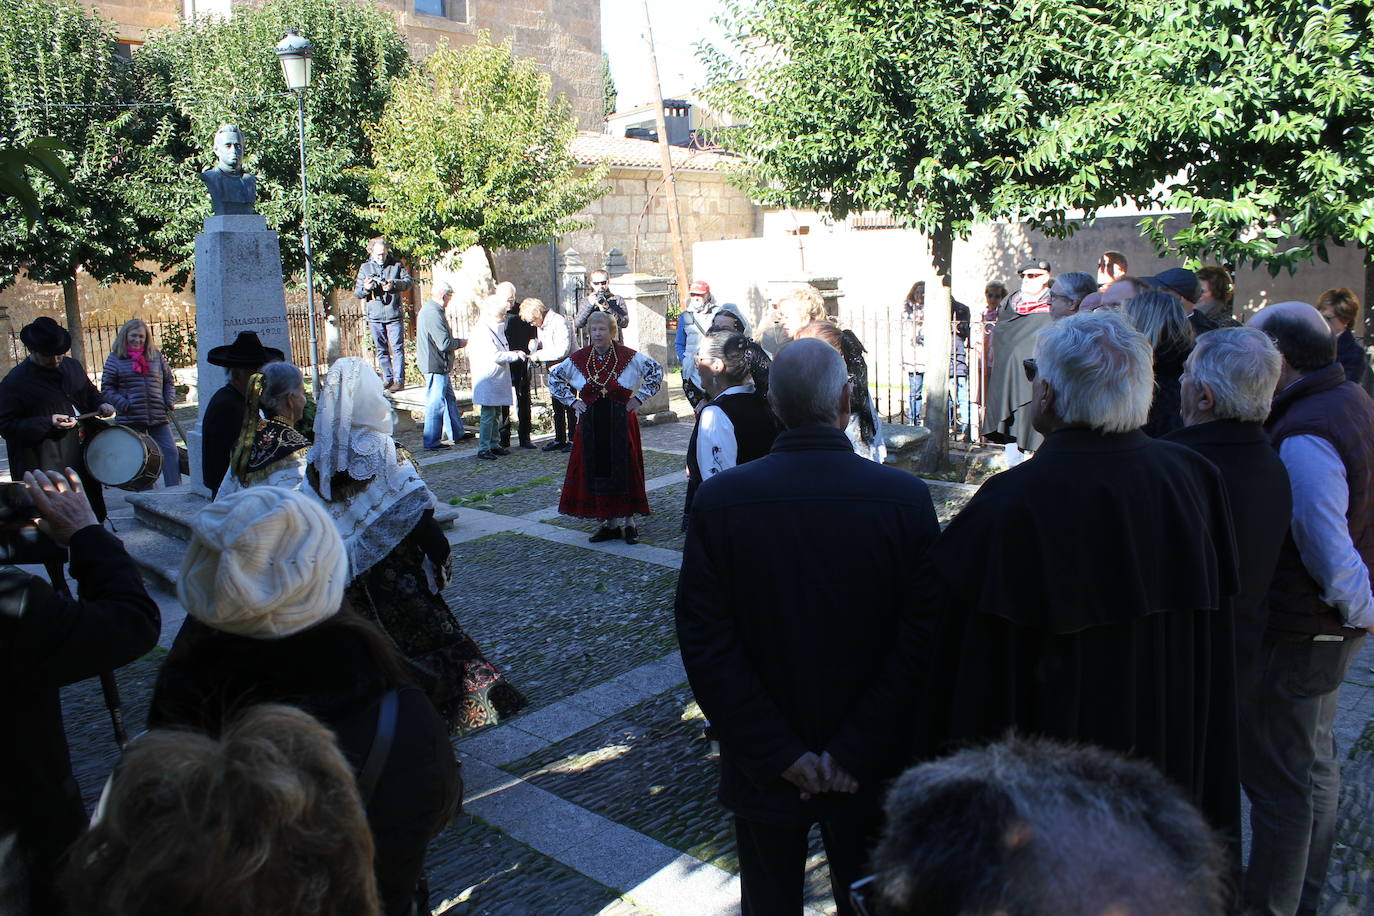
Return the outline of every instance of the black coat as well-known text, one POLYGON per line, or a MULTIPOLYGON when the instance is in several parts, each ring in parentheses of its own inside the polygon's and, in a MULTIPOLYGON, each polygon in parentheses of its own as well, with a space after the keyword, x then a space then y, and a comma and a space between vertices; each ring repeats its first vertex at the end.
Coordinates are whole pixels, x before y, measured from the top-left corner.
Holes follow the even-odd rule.
POLYGON ((1364 350, 1351 331, 1348 329, 1336 337, 1337 351, 1337 359, 1343 367, 1347 380, 1363 386, 1365 374, 1369 371, 1367 358, 1364 350))
POLYGON ((939 609, 939 633, 926 655, 932 704, 926 752, 933 755, 968 741, 997 739, 1008 730, 1092 743, 1152 761, 1198 803, 1214 825, 1228 832, 1237 830, 1239 815, 1231 598, 1236 590, 1236 558, 1228 500, 1221 475, 1209 461, 1182 445, 1151 439, 1140 432, 1105 436, 1086 429, 1063 429, 1049 435, 1033 459, 989 479, 928 553, 918 583, 929 592, 926 605, 939 609))
MULTIPOLYGON (((297 706, 320 720, 338 735, 339 745, 356 772, 362 769, 376 732, 378 702, 390 686, 367 638, 358 630, 331 620, 281 639, 256 639, 217 631, 189 618, 178 635, 157 679, 148 719, 149 728, 183 726, 214 735, 248 705, 273 702, 297 706)), ((403 690, 393 746, 366 814, 376 843, 375 870, 385 913, 396 916, 406 913, 423 868, 425 847, 450 818, 461 789, 446 726, 423 693, 413 688, 403 690)))
POLYGON ((806 751, 827 751, 873 793, 902 769, 909 753, 909 731, 896 725, 907 719, 914 677, 894 648, 916 619, 911 582, 912 566, 939 533, 928 489, 917 477, 860 458, 842 431, 816 425, 780 433, 769 455, 723 472, 702 484, 693 501, 675 604, 679 646, 694 693, 721 742, 721 803, 747 819, 783 824, 808 824, 856 801, 852 796, 826 795, 805 803, 780 774, 806 751))
POLYGON ((201 446, 202 478, 204 485, 210 489, 213 497, 222 483, 229 466, 232 450, 242 428, 247 403, 243 394, 227 383, 215 393, 206 407, 201 420, 201 446))
POLYGON ((1258 644, 1264 629, 1266 613, 1265 601, 1279 554, 1292 517, 1292 494, 1288 473, 1261 424, 1231 420, 1218 420, 1181 428, 1164 438, 1190 447, 1218 466, 1225 483, 1233 520, 1239 575, 1239 590, 1233 605, 1241 642, 1258 644))
POLYGON ((78 584, 80 601, 59 597, 45 581, 10 568, 0 574, 0 734, 5 735, 6 749, 0 756, 0 912, 45 914, 57 911, 52 877, 59 858, 85 827, 86 813, 72 770, 60 707, 59 688, 129 663, 156 646, 161 623, 158 608, 145 590, 137 567, 117 538, 94 524, 76 533, 70 544, 70 573, 78 584), (32 904, 24 905, 13 896, 22 892, 24 867, 18 860, 32 855, 32 904), (8 842, 17 833, 17 845, 8 842))
POLYGON ((1192 350, 1192 342, 1169 341, 1156 347, 1153 356, 1153 366, 1155 389, 1147 421, 1142 431, 1152 437, 1162 437, 1183 427, 1181 411, 1181 376, 1184 370, 1186 361, 1192 350))
POLYGON ((105 518, 103 494, 100 484, 86 472, 81 437, 77 428, 59 429, 50 422, 53 414, 73 415, 73 407, 80 413, 95 412, 103 402, 100 392, 90 381, 80 363, 69 357, 63 357, 56 368, 41 367, 27 358, 13 368, 0 383, 0 435, 4 438, 9 460, 11 479, 20 480, 25 472, 38 469, 60 471, 67 466, 77 470, 98 518, 105 518))

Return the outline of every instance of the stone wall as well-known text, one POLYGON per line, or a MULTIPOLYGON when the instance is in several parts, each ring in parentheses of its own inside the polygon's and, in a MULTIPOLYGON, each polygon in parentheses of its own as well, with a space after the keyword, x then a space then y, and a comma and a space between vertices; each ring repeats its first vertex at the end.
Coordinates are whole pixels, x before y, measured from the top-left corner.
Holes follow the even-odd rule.
POLYGON ((180 20, 182 8, 181 0, 93 0, 84 0, 84 5, 91 8, 105 19, 114 23, 117 40, 141 44, 150 32, 158 29, 176 26, 180 20))
MULTIPOLYGON (((674 275, 666 202, 662 189, 662 180, 659 171, 617 168, 610 172, 611 193, 590 205, 583 214, 594 223, 590 228, 569 234, 560 240, 560 249, 575 248, 590 269, 603 264, 610 249, 623 251, 630 272, 670 277, 674 275)), ((698 243, 752 237, 758 232, 758 207, 719 172, 677 172, 676 185, 689 276, 694 276, 694 248, 698 243)))
MULTIPOLYGON (((740 303, 755 323, 762 317, 770 284, 803 276, 839 276, 843 302, 871 308, 885 304, 897 309, 913 281, 934 282, 928 239, 918 231, 893 229, 798 235, 774 234, 770 237, 700 242, 694 246, 694 276, 710 281, 718 301, 740 303)), ((953 297, 969 305, 981 305, 983 285, 994 279, 1016 289, 1016 268, 1030 257, 1049 259, 1056 273, 1078 270, 1094 274, 1097 257, 1103 250, 1117 250, 1126 254, 1132 274, 1150 275, 1179 264, 1176 259, 1159 258, 1137 229, 1138 217, 1105 217, 1066 240, 1050 239, 1020 224, 997 223, 977 227, 968 240, 955 243, 953 297)), ((1237 274, 1235 302, 1238 315, 1248 314, 1263 305, 1292 299, 1311 302, 1328 287, 1345 286, 1363 294, 1364 265, 1358 249, 1331 247, 1330 262, 1305 265, 1295 273, 1271 277, 1265 269, 1243 268, 1237 274)))

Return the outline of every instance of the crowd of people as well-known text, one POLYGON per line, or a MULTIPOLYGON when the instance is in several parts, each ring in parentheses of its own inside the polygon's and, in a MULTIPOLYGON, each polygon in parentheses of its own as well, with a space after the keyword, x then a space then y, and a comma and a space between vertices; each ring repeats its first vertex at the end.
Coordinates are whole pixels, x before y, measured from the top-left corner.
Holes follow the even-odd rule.
MULTIPOLYGON (((1030 457, 989 478, 943 531, 924 481, 886 465, 863 345, 810 286, 785 291, 774 305, 775 329, 753 340, 746 317, 695 282, 675 341, 693 417, 675 622, 682 663, 720 753, 719 799, 733 817, 745 914, 800 913, 810 829, 819 824, 839 913, 1315 913, 1332 851, 1341 771, 1332 729, 1341 682, 1374 617, 1374 400, 1359 386, 1369 369, 1353 330, 1361 305, 1348 289, 1266 307, 1238 323, 1225 271, 1171 270, 1140 280, 1110 251, 1094 276, 1027 262, 1017 292, 991 286, 990 433, 1030 457), (1249 860, 1241 861, 1241 793, 1251 804, 1249 860)), ((331 365, 310 422, 303 374, 249 331, 206 354, 227 376, 202 415, 202 476, 214 497, 196 517, 176 589, 188 615, 158 671, 144 734, 127 746, 90 824, 70 769, 57 688, 131 661, 156 643, 161 619, 121 541, 100 526, 99 491, 81 463, 76 424, 117 412, 169 458, 170 373, 142 321, 122 329, 97 389, 67 352, 71 336, 43 317, 21 332, 31 356, 0 383, 0 427, 20 488, 0 492, 0 553, 16 563, 40 540, 67 552, 70 578, 0 570, 0 726, 34 739, 7 757, 0 784, 0 908, 3 912, 409 914, 427 911, 424 850, 461 803, 462 781, 449 739, 508 719, 528 701, 458 622, 445 597, 453 557, 419 466, 391 434, 397 378, 354 356, 331 365)), ((466 339, 453 336, 448 284, 435 283, 417 326, 420 371, 427 377, 425 449, 467 437, 450 378, 455 351, 466 348, 480 417, 476 461, 534 447, 529 367, 547 363, 555 432, 545 451, 569 451, 559 511, 599 522, 590 542, 638 542, 637 519, 649 513, 638 412, 664 385, 664 366, 617 340, 631 313, 600 270, 572 317, 498 285, 466 339)), ((378 299, 411 280, 390 268, 384 243, 372 249, 378 299)), ((924 288, 911 289, 906 320, 918 335, 924 288)))

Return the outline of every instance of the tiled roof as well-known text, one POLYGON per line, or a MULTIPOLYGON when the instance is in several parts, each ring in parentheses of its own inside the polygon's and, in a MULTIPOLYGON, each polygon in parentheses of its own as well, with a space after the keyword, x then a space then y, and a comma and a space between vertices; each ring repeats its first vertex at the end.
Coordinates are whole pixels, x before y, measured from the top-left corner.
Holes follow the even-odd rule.
MULTIPOLYGON (((572 142, 572 154, 580 162, 587 165, 605 163, 613 167, 660 169, 660 151, 657 142, 631 138, 627 138, 592 132, 579 132, 572 142)), ((689 171, 718 172, 726 171, 740 161, 735 157, 719 153, 671 146, 672 161, 676 170, 689 171)))

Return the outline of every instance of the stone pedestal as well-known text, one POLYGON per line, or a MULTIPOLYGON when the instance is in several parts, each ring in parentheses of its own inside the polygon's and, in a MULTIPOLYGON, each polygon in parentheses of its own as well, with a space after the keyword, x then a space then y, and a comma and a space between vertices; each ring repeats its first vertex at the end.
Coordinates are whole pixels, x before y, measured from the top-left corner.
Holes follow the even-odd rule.
MULTIPOLYGON (((278 233, 267 229, 264 217, 256 214, 210 216, 204 222, 204 231, 197 235, 195 247, 195 294, 196 300, 199 406, 201 418, 215 392, 224 384, 226 370, 209 364, 206 357, 211 348, 232 343, 241 331, 255 331, 265 347, 278 348, 291 359, 278 233)), ((196 429, 188 433, 187 443, 194 487, 205 489, 201 475, 201 435, 198 421, 196 429)))
MULTIPOLYGON (((610 290, 625 299, 630 317, 628 326, 621 331, 621 338, 625 345, 651 358, 667 368, 669 352, 666 315, 668 279, 639 274, 625 274, 611 278, 610 290)), ((669 398, 666 385, 640 409, 641 416, 648 416, 668 409, 669 398)))
POLYGON ((585 280, 586 268, 582 259, 576 250, 568 249, 559 257, 559 287, 555 309, 570 318, 575 316, 578 305, 578 294, 585 280))

